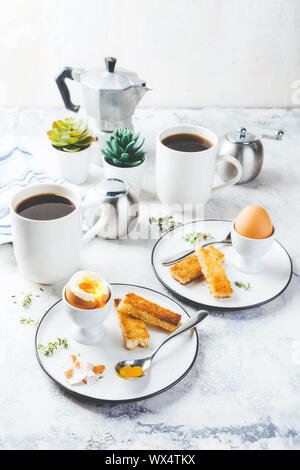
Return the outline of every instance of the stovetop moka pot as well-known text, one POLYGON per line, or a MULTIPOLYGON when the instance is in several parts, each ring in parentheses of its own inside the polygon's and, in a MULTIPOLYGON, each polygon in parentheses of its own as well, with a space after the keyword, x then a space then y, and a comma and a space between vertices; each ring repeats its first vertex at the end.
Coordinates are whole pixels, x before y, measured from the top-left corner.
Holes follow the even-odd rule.
POLYGON ((98 68, 90 70, 86 70, 82 68, 78 69, 70 67, 65 67, 57 77, 56 82, 66 108, 74 112, 78 112, 79 106, 72 103, 69 90, 66 83, 66 79, 74 80, 82 84, 85 108, 89 123, 89 125, 94 131, 111 132, 116 128, 123 127, 132 127, 132 117, 137 105, 146 92, 151 89, 147 86, 145 81, 140 79, 137 74, 121 68, 116 68, 116 58, 112 57, 105 57, 105 68, 98 68))

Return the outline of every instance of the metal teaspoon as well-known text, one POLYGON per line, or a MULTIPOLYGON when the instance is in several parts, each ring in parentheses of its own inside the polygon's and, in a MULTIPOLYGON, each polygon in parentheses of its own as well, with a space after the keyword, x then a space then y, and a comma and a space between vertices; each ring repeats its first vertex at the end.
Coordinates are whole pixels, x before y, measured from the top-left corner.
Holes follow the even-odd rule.
MULTIPOLYGON (((188 256, 193 254, 195 250, 193 249, 191 250, 186 250, 181 252, 165 258, 161 260, 161 263, 166 266, 169 266, 187 257, 188 256)), ((216 241, 214 240, 209 242, 205 242, 202 246, 203 248, 214 244, 226 244, 230 245, 232 243, 231 240, 231 233, 230 231, 224 240, 216 241)))
POLYGON ((130 360, 126 360, 118 362, 115 366, 115 370, 120 377, 125 378, 134 378, 134 379, 142 377, 146 375, 150 368, 154 357, 161 347, 165 344, 170 340, 184 332, 192 328, 204 319, 208 314, 208 312, 204 310, 200 310, 193 316, 186 321, 163 341, 155 350, 151 355, 147 357, 142 359, 130 360), (137 366, 143 368, 143 373, 137 377, 127 377, 120 374, 120 369, 126 367, 126 366, 133 367, 137 366))

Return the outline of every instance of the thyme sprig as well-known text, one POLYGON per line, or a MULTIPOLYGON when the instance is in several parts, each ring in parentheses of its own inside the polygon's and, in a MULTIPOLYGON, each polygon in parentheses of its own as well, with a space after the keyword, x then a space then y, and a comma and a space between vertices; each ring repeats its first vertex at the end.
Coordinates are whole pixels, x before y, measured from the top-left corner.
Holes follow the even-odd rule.
POLYGON ((184 240, 194 246, 198 242, 199 242, 212 239, 213 237, 211 234, 203 232, 192 232, 188 234, 186 234, 183 238, 184 240))
POLYGON ((170 231, 177 227, 182 226, 181 222, 176 221, 172 215, 168 215, 166 216, 157 218, 153 217, 149 217, 149 223, 158 225, 159 229, 161 233, 165 233, 170 231))
POLYGON ((249 282, 245 283, 240 281, 235 281, 235 286, 236 286, 240 288, 244 288, 242 289, 248 290, 252 288, 251 284, 249 282))
POLYGON ((20 323, 25 324, 34 324, 36 327, 39 323, 39 322, 29 317, 27 318, 24 317, 20 319, 20 323))
POLYGON ((45 346, 41 344, 38 345, 38 349, 42 351, 46 357, 47 356, 52 355, 54 352, 62 347, 66 349, 68 348, 68 340, 65 338, 57 338, 57 341, 52 342, 48 342, 46 346, 45 346))
POLYGON ((27 294, 24 300, 22 305, 24 308, 28 308, 31 305, 32 301, 32 294, 28 293, 30 294, 27 294))

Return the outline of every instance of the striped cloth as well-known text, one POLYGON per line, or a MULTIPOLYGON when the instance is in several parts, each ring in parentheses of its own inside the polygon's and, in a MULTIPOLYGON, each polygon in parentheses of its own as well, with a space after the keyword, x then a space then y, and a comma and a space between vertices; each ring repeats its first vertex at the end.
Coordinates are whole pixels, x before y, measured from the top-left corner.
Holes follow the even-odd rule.
POLYGON ((9 243, 12 239, 10 219, 10 202, 13 195, 22 188, 37 183, 63 183, 63 179, 54 178, 49 176, 43 171, 39 169, 39 163, 29 151, 21 147, 13 147, 11 150, 0 155, 0 244, 9 243))

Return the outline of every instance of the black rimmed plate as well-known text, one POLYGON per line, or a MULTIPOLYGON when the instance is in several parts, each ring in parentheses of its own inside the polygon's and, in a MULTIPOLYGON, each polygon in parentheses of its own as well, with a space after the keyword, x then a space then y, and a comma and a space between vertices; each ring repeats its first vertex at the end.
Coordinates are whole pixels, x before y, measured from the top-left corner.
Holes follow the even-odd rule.
POLYGON ((216 245, 225 255, 225 271, 235 292, 231 298, 215 299, 209 292, 207 284, 201 280, 197 280, 185 285, 179 283, 170 275, 170 268, 161 264, 161 259, 192 247, 183 239, 187 234, 202 232, 211 234, 215 240, 223 240, 231 230, 232 221, 206 219, 192 222, 183 225, 162 236, 156 243, 152 252, 152 265, 156 276, 164 286, 181 300, 192 304, 198 307, 223 310, 236 310, 253 308, 271 301, 284 291, 290 282, 292 274, 292 262, 287 252, 279 242, 275 241, 271 249, 264 258, 264 268, 262 272, 255 274, 245 274, 240 272, 234 267, 233 260, 234 252, 232 246, 216 245), (235 282, 251 283, 251 288, 247 290, 236 286, 235 282))
MULTIPOLYGON (((114 370, 114 366, 119 360, 141 358, 150 354, 163 340, 168 333, 156 327, 147 326, 150 336, 149 348, 138 348, 133 351, 125 350, 116 312, 112 310, 105 323, 106 334, 102 341, 95 345, 81 345, 71 338, 72 323, 70 318, 64 309, 62 301, 58 301, 43 316, 36 333, 35 344, 37 359, 44 372, 62 388, 80 397, 101 402, 110 402, 114 403, 139 401, 164 392, 184 378, 193 365, 197 355, 198 347, 198 336, 196 330, 193 335, 189 332, 184 333, 166 344, 157 354, 150 372, 147 376, 134 380, 125 380, 118 377, 114 370), (80 355, 79 360, 90 362, 96 365, 103 363, 106 367, 103 378, 94 384, 72 386, 67 383, 63 372, 71 367, 71 354, 80 355), (69 348, 57 351, 51 356, 47 357, 38 349, 38 345, 53 341, 57 338, 68 338, 69 348)), ((132 292, 182 315, 182 323, 189 317, 188 313, 175 301, 165 295, 151 289, 135 285, 112 283, 113 297, 120 298, 126 294, 132 292)))

